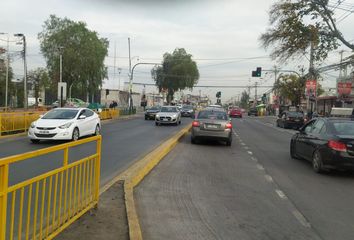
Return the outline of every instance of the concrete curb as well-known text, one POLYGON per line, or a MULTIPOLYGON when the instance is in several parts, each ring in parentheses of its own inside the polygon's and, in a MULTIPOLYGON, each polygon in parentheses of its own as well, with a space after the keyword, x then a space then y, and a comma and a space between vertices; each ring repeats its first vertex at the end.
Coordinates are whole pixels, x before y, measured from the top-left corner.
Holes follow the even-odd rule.
POLYGON ((116 182, 120 180, 124 180, 124 188, 126 208, 129 230, 129 234, 130 240, 143 240, 139 221, 137 213, 135 206, 133 190, 144 178, 177 144, 180 139, 190 131, 191 125, 184 128, 174 136, 169 139, 151 152, 134 164, 128 169, 104 186, 101 190, 101 194, 104 192, 116 182))

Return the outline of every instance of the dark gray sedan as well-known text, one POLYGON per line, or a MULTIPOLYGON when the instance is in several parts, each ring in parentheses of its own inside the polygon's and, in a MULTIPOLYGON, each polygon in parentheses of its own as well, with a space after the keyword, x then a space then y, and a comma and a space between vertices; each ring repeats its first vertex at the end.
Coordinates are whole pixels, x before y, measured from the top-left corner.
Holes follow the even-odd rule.
POLYGON ((231 146, 232 140, 232 124, 225 110, 214 108, 207 108, 207 109, 200 111, 193 122, 192 125, 191 141, 193 144, 202 139, 209 139, 225 141, 227 146, 231 146))

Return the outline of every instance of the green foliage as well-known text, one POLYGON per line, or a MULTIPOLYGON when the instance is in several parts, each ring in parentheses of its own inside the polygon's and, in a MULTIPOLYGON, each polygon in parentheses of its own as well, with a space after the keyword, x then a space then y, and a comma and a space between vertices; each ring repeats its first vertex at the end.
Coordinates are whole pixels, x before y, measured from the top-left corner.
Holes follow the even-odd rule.
POLYGON ((242 108, 247 109, 248 109, 249 100, 250 98, 249 94, 245 91, 243 91, 241 96, 240 105, 242 108))
POLYGON ((107 55, 109 43, 107 39, 103 38, 99 38, 97 32, 89 30, 84 22, 75 22, 66 18, 61 19, 52 14, 44 23, 42 32, 38 34, 41 45, 41 51, 46 59, 49 74, 53 91, 56 91, 59 80, 59 57, 61 52, 63 58, 63 81, 68 83, 68 87, 73 83, 73 89, 74 97, 85 99, 88 94, 90 95, 97 92, 99 88, 102 84, 102 80, 107 76, 107 69, 104 64, 104 60, 107 55))
POLYGON ((281 61, 287 60, 292 57, 301 56, 307 52, 311 44, 315 47, 314 52, 314 60, 319 61, 327 58, 329 52, 339 47, 339 41, 354 51, 354 45, 350 43, 346 40, 338 29, 334 17, 334 12, 329 9, 329 0, 280 0, 272 5, 269 14, 270 23, 271 27, 266 32, 260 36, 260 40, 265 49, 273 45, 274 48, 271 54, 272 57, 281 61))
POLYGON ((187 88, 192 89, 195 84, 197 84, 199 77, 199 73, 196 62, 192 60, 192 55, 188 54, 185 49, 181 48, 176 48, 172 54, 168 53, 164 53, 163 59, 162 66, 158 66, 154 67, 151 71, 152 76, 156 83, 158 87, 160 92, 164 90, 168 90, 167 100, 169 104, 173 100, 173 96, 176 91, 183 90, 187 88))
MULTIPOLYGON (((277 81, 274 85, 274 90, 278 91, 281 97, 286 98, 290 100, 293 106, 295 106, 300 105, 301 101, 301 98, 305 98, 306 79, 304 78, 300 78, 296 75, 292 74, 288 75, 280 75, 277 81)), ((317 81, 317 96, 321 95, 324 91, 319 83, 319 81, 317 81)))
POLYGON ((47 70, 43 68, 38 68, 36 69, 28 72, 27 79, 28 83, 32 85, 32 89, 34 89, 34 93, 36 101, 36 105, 38 105, 38 102, 39 92, 50 86, 49 76, 47 70))

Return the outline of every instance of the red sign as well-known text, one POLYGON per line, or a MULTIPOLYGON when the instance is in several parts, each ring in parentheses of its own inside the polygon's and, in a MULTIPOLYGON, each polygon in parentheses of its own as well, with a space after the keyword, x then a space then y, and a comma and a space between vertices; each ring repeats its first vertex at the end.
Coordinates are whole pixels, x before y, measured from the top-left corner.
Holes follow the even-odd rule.
POLYGON ((339 95, 350 95, 351 93, 352 87, 352 83, 348 82, 347 83, 343 82, 338 82, 337 89, 339 95))
POLYGON ((306 95, 311 98, 312 97, 316 97, 316 95, 317 81, 315 80, 307 80, 306 83, 306 95))

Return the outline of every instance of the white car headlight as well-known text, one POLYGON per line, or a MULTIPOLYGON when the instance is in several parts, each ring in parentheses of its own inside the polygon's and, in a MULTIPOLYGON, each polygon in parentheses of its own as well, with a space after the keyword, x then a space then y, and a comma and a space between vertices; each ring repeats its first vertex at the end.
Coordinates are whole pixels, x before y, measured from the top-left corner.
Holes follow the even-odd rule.
POLYGON ((156 114, 156 118, 160 118, 160 115, 156 114))
POLYGON ((30 126, 31 128, 35 128, 36 126, 35 122, 32 122, 30 126))
POLYGON ((177 114, 175 114, 171 117, 176 118, 177 118, 177 114))
POLYGON ((58 127, 61 129, 65 129, 70 127, 73 123, 74 122, 70 122, 68 123, 67 123, 58 127))

